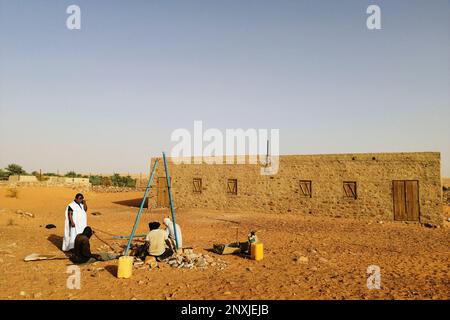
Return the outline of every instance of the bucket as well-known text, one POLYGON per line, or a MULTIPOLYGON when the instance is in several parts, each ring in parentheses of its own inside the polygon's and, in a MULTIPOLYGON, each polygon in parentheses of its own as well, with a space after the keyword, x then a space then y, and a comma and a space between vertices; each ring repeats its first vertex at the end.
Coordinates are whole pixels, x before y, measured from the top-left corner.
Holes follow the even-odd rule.
POLYGON ((263 260, 263 243, 257 242, 259 243, 252 243, 251 246, 251 258, 254 260, 258 261, 263 260))
POLYGON ((123 256, 118 259, 118 266, 117 277, 120 278, 130 278, 132 275, 133 264, 134 258, 133 256, 123 256))

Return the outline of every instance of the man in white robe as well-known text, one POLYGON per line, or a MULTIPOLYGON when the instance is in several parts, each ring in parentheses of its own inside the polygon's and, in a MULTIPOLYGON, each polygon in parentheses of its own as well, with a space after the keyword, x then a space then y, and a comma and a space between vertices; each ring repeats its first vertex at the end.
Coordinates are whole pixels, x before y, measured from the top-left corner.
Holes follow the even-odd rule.
POLYGON ((63 237, 62 251, 68 251, 74 248, 74 244, 76 236, 82 233, 87 225, 87 214, 86 216, 87 206, 83 195, 79 193, 75 197, 74 201, 70 203, 67 207, 65 211, 64 238, 63 237))
MULTIPOLYGON (((166 227, 166 236, 170 239, 172 243, 174 248, 176 247, 175 234, 174 229, 174 225, 170 218, 168 217, 163 220, 164 224, 166 227)), ((180 226, 176 223, 176 231, 178 243, 178 248, 176 249, 181 249, 182 247, 182 235, 180 226)))

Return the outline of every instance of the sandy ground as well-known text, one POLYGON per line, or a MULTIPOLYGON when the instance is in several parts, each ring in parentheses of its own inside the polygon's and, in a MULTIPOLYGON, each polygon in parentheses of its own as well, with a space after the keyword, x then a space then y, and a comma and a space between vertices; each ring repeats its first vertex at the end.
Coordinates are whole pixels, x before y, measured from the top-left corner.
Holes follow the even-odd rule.
MULTIPOLYGON (((76 190, 60 188, 20 188, 16 199, 7 197, 8 189, 0 186, 0 299, 450 299, 450 227, 432 229, 413 224, 329 218, 288 214, 267 214, 252 212, 217 212, 201 210, 177 210, 177 219, 183 230, 184 246, 192 246, 196 252, 207 253, 212 244, 236 241, 236 227, 243 242, 251 229, 257 229, 265 248, 263 261, 256 262, 237 256, 211 256, 228 261, 228 267, 222 270, 212 266, 204 270, 174 269, 163 263, 158 269, 135 269, 131 279, 115 278, 117 261, 101 262, 81 268, 81 291, 66 288, 68 260, 24 262, 22 258, 31 253, 59 253, 63 232, 64 208, 72 200, 76 190), (381 289, 368 290, 366 283, 367 277, 366 271, 369 265, 378 265, 381 269, 381 289), (18 215, 17 209, 33 213, 35 218, 18 215), (45 224, 55 223, 57 229, 45 229, 45 224), (302 263, 299 256, 307 257, 309 261, 302 263), (105 270, 95 272, 98 267, 105 270)), ((130 232, 142 192, 113 193, 85 193, 89 205, 88 222, 105 242, 111 245, 127 243, 121 240, 113 240, 109 234, 124 235, 130 232), (94 217, 91 212, 101 212, 94 217)), ((168 214, 165 210, 144 213, 137 232, 144 233, 150 220, 160 220, 168 214)), ((93 236, 91 248, 95 251, 108 249, 103 242, 93 236)), ((445 215, 450 216, 450 211, 447 206, 445 215)))

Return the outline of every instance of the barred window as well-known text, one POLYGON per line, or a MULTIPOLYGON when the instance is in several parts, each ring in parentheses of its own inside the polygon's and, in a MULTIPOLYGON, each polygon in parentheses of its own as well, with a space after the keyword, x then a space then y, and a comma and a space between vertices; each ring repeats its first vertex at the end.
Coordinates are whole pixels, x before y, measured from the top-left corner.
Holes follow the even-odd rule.
POLYGON ((344 196, 346 198, 353 199, 357 199, 357 187, 356 182, 352 181, 345 181, 347 182, 343 182, 344 196))
POLYGON ((312 185, 312 181, 308 180, 300 180, 299 182, 300 192, 300 196, 305 197, 311 198, 312 196, 312 188, 311 190, 312 185))
POLYGON ((227 184, 227 194, 233 195, 237 195, 237 179, 228 179, 227 184))
POLYGON ((196 193, 202 193, 202 179, 200 178, 194 178, 193 181, 193 192, 196 193))

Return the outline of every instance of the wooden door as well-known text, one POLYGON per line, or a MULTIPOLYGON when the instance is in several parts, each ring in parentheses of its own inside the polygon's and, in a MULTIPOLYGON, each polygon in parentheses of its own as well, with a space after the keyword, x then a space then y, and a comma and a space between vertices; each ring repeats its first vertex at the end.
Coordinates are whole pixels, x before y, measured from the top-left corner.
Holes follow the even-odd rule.
POLYGON ((419 202, 418 185, 418 181, 405 181, 406 206, 407 220, 412 221, 418 221, 419 219, 419 202))
POLYGON ((168 194, 166 177, 158 177, 157 190, 157 207, 169 207, 169 199, 168 194))
POLYGON ((418 180, 397 180, 393 182, 393 196, 394 216, 394 220, 405 221, 419 221, 419 205, 418 180))

